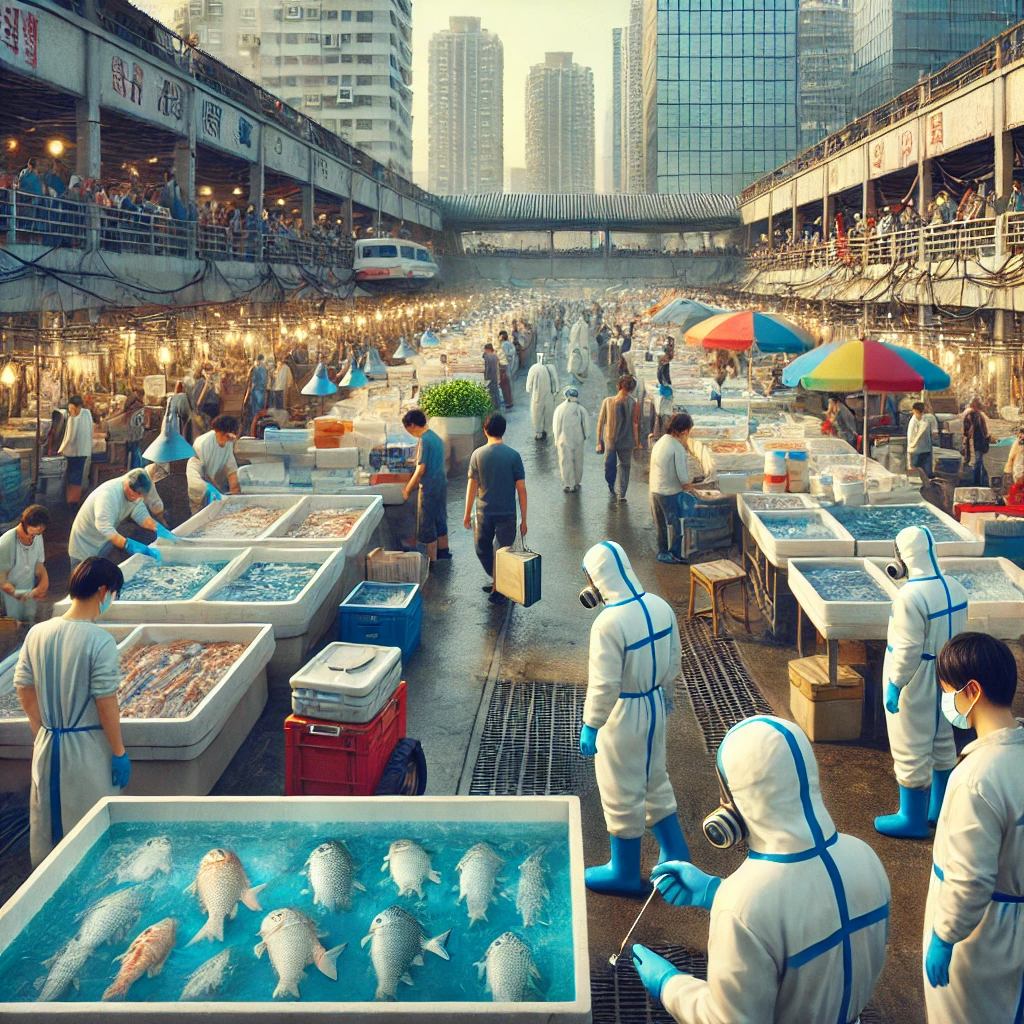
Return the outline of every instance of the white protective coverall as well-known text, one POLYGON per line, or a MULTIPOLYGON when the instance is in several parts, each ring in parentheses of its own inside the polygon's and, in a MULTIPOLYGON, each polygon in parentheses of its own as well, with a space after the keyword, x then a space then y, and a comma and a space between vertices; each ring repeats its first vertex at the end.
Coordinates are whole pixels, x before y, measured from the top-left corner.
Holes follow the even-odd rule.
POLYGON ((586 378, 590 362, 590 346, 588 325, 581 316, 573 326, 570 333, 567 357, 568 371, 580 380, 586 378), (581 354, 574 363, 574 354, 577 350, 581 354))
POLYGON ((537 361, 530 369, 527 377, 526 390, 531 397, 531 419, 535 433, 538 437, 552 431, 552 422, 556 395, 558 391, 558 381, 556 372, 545 363, 543 355, 538 355, 537 361))
POLYGON ((676 615, 663 599, 645 593, 621 545, 607 540, 589 549, 582 565, 606 604, 593 624, 590 636, 588 685, 583 716, 584 724, 599 730, 595 768, 608 834, 619 839, 641 838, 645 829, 676 813, 677 804, 666 767, 666 715, 671 706, 671 687, 681 671, 681 647, 676 615))
POLYGON ((661 1000, 676 1021, 694 1024, 845 1024, 856 1021, 872 994, 885 960, 891 885, 874 850, 858 838, 838 833, 821 799, 817 765, 810 742, 798 725, 776 718, 758 715, 741 722, 729 730, 718 751, 718 768, 748 829, 748 858, 720 885, 710 911, 707 982, 683 973, 667 980, 661 1000))
POLYGON ((940 691, 935 672, 935 659, 946 641, 967 628, 967 594, 958 581, 940 574, 933 537, 925 527, 908 527, 899 533, 895 541, 909 574, 891 608, 883 670, 883 685, 891 682, 901 689, 897 714, 886 711, 887 728, 897 783, 908 789, 927 789, 932 783, 932 772, 952 769, 957 761, 952 727, 940 711, 940 691))
POLYGON ((121 791, 111 783, 112 750, 101 728, 95 698, 117 693, 121 680, 119 655, 113 635, 89 621, 56 617, 34 626, 26 636, 14 673, 15 687, 35 687, 42 726, 34 740, 30 805, 30 849, 32 866, 36 866, 102 797, 115 795, 121 791), (53 807, 59 807, 59 814, 52 814, 53 807))
POLYGON ((1006 1024, 1024 1019, 1024 807, 1024 729, 1002 729, 966 746, 949 780, 934 839, 933 866, 925 911, 923 949, 927 950, 933 930, 943 941, 954 943, 947 986, 933 988, 926 978, 924 988, 928 1020, 933 1024, 1006 1024))
POLYGON ((580 485, 583 473, 585 442, 589 436, 589 417, 587 411, 575 398, 567 397, 565 401, 555 409, 553 420, 553 433, 559 460, 559 468, 563 487, 574 488, 580 485))

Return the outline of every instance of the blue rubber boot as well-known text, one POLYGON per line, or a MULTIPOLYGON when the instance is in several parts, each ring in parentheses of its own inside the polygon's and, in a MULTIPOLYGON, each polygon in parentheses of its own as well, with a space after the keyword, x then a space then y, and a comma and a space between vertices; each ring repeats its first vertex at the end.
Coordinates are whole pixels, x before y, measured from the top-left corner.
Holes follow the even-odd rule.
POLYGON ((929 825, 934 827, 937 823, 940 814, 947 785, 952 769, 945 770, 934 770, 932 780, 927 818, 929 825))
POLYGON ((880 816, 875 819, 874 826, 876 831, 884 835, 900 838, 926 838, 929 834, 927 815, 929 789, 911 789, 899 786, 900 808, 897 814, 880 816))
POLYGON ((659 864, 668 861, 691 861, 691 856, 677 816, 674 812, 652 826, 652 830, 659 843, 660 851, 659 864))
POLYGON ((621 839, 610 835, 611 859, 608 864, 585 869, 585 885, 589 890, 600 893, 633 898, 645 898, 651 892, 651 884, 641 876, 641 838, 631 839, 621 839))

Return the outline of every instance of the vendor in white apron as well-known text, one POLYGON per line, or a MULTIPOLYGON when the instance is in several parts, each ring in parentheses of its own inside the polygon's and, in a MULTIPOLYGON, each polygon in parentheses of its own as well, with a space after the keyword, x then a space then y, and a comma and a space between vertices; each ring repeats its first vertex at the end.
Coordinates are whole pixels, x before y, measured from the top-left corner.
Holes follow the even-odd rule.
POLYGON ((45 567, 42 535, 51 522, 50 512, 43 506, 32 505, 25 509, 17 526, 0 536, 0 590, 3 594, 4 610, 6 615, 22 623, 34 623, 37 615, 37 602, 45 598, 49 584, 47 571, 45 567))
POLYGON ((117 794, 129 781, 130 762, 122 740, 117 695, 121 680, 119 655, 114 637, 94 623, 124 585, 121 570, 105 558, 89 557, 76 566, 69 579, 70 610, 64 615, 34 626, 26 636, 15 670, 14 683, 34 736, 30 806, 30 849, 32 866, 38 865, 99 799, 117 794))

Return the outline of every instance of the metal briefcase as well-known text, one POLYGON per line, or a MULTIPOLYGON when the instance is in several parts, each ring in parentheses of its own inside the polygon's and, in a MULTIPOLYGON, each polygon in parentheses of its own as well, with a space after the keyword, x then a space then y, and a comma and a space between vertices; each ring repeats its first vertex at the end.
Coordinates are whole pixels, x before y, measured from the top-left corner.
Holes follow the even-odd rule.
POLYGON ((494 579, 496 591, 525 607, 529 607, 541 599, 541 555, 530 551, 525 545, 517 529, 516 540, 512 546, 499 548, 495 557, 494 579))

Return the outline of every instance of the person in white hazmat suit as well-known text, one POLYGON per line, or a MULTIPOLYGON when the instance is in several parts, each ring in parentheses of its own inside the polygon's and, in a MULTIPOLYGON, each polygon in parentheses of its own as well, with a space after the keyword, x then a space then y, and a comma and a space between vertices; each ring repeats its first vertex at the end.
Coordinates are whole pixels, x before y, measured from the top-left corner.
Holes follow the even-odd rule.
POLYGON ((578 385, 587 377, 590 361, 589 328, 582 314, 570 330, 567 352, 567 371, 572 376, 573 382, 578 385))
POLYGON ((552 429, 552 422, 558 385, 557 372, 547 363, 544 354, 537 354, 536 362, 530 369, 527 377, 526 390, 531 398, 531 418, 536 440, 544 439, 552 429))
POLYGON ((595 758, 595 770, 611 847, 610 863, 585 869, 586 886, 593 891, 631 897, 648 895, 649 887, 641 875, 641 844, 645 826, 651 827, 659 843, 662 860, 689 860, 689 853, 676 812, 677 804, 666 767, 666 716, 671 707, 671 688, 681 669, 681 647, 676 615, 662 598, 645 593, 621 545, 606 540, 589 549, 582 562, 589 585, 578 595, 585 608, 605 604, 591 628, 588 683, 580 741, 581 754, 595 758))
POLYGON ((915 526, 900 531, 895 540, 896 560, 886 568, 892 579, 907 579, 892 604, 883 669, 884 699, 889 740, 899 792, 899 812, 876 817, 876 831, 892 837, 926 837, 939 814, 947 781, 957 759, 951 726, 940 713, 940 692, 935 672, 935 660, 944 643, 967 627, 967 594, 957 580, 942 575, 936 557, 934 540, 927 528, 915 526))
POLYGON ((930 1024, 1002 1024, 1024 1020, 1024 765, 1024 732, 1011 710, 1017 686, 1017 666, 1012 653, 1005 643, 985 634, 964 631, 943 647, 936 662, 942 693, 943 715, 957 728, 974 728, 978 738, 964 747, 949 782, 935 834, 932 869, 925 911, 923 936, 926 1010, 930 1024))
POLYGON ((712 845, 724 849, 747 840, 748 858, 725 880, 706 874, 687 861, 660 863, 651 878, 670 904, 710 910, 707 981, 682 972, 641 944, 632 945, 634 963, 645 986, 680 1024, 849 1024, 856 1021, 871 996, 885 960, 891 887, 877 854, 859 838, 838 833, 822 800, 813 748, 799 726, 779 718, 757 715, 730 728, 716 755, 722 806, 706 818, 702 829, 712 845))
POLYGON ((122 741, 117 693, 121 682, 120 659, 115 639, 94 623, 124 585, 121 570, 106 558, 88 557, 76 566, 69 577, 70 611, 32 627, 20 651, 14 673, 14 685, 34 736, 30 804, 30 851, 32 866, 38 865, 100 798, 114 795, 130 781, 130 761, 122 741))
POLYGON ((555 409, 553 420, 553 435, 558 455, 560 473, 564 493, 579 491, 582 479, 584 462, 585 442, 589 436, 589 417, 587 411, 578 401, 579 393, 577 388, 571 386, 564 389, 566 400, 555 409))

